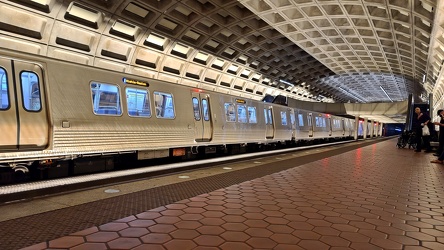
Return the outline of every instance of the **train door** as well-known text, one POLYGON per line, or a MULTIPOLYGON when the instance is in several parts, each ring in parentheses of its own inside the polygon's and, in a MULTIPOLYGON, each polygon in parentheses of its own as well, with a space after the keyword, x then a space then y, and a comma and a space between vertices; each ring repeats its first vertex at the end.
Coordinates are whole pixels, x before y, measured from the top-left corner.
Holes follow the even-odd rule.
POLYGON ((359 120, 358 127, 358 136, 363 136, 364 134, 364 128, 363 121, 361 120, 359 120))
POLYGON ((332 121, 331 116, 328 116, 328 124, 327 124, 329 132, 329 136, 333 135, 332 134, 332 121))
POLYGON ((296 123, 294 110, 290 108, 289 110, 290 116, 291 127, 292 135, 292 139, 294 139, 296 135, 296 123))
POLYGON ((211 141, 213 133, 213 129, 211 119, 211 112, 209 99, 209 95, 207 94, 192 92, 192 99, 193 107, 195 122, 195 140, 200 142, 205 141, 211 141))
POLYGON ((309 137, 313 137, 314 130, 313 132, 313 130, 312 113, 308 113, 307 118, 307 123, 309 130, 308 135, 309 137))
POLYGON ((265 123, 266 125, 266 138, 269 139, 273 139, 274 137, 274 127, 273 114, 273 110, 271 106, 264 108, 265 123))
POLYGON ((0 138, 0 150, 10 151, 23 150, 33 150, 46 148, 48 144, 49 129, 43 84, 43 70, 36 64, 19 61, 12 61, 8 59, 0 58, 0 81, 1 85, 0 90, 1 94, 0 101, 0 130, 5 131, 0 138))

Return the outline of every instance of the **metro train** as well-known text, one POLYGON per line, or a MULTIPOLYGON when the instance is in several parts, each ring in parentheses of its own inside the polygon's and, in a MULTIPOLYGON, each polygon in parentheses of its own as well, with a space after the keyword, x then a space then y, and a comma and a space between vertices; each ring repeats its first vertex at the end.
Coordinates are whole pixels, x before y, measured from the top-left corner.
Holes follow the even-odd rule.
POLYGON ((211 154, 220 152, 237 153, 248 147, 259 148, 265 145, 291 145, 314 140, 351 139, 358 127, 352 119, 229 95, 132 75, 24 53, 1 49, 0 54, 0 79, 1 83, 0 108, 0 166, 11 171, 26 173, 32 169, 55 169, 60 172, 78 174, 113 169, 115 157, 130 155, 138 160, 168 157, 192 158, 196 154, 211 154))

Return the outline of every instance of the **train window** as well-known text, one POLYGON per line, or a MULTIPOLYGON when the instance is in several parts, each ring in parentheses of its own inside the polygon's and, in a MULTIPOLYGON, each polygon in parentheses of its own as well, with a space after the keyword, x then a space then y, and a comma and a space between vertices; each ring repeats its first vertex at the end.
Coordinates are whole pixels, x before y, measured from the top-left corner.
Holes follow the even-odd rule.
POLYGON ((0 110, 5 110, 9 108, 9 102, 8 85, 8 81, 7 77, 6 72, 3 68, 0 68, 0 110))
POLYGON ((150 105, 149 94, 147 90, 134 88, 126 88, 126 94, 128 111, 128 115, 132 117, 151 117, 151 110, 150 105))
POLYGON ((298 114, 298 123, 301 128, 302 126, 303 128, 304 124, 303 114, 298 114))
POLYGON ((236 117, 235 108, 234 104, 230 103, 225 103, 224 105, 225 109, 226 119, 227 122, 234 122, 236 121, 236 117))
POLYGON ((285 126, 288 124, 287 121, 287 113, 284 111, 282 111, 280 112, 281 116, 281 124, 285 126))
POLYGON ((23 106, 26 111, 30 111, 37 112, 41 110, 41 102, 40 91, 39 80, 37 74, 33 72, 24 71, 20 73, 21 85, 22 98, 23 102, 23 106))
POLYGON ((256 108, 257 107, 248 107, 248 113, 249 123, 257 123, 256 108))
POLYGON ((172 94, 168 93, 154 92, 154 98, 156 113, 156 117, 159 118, 170 119, 174 119, 175 117, 174 103, 172 94))
POLYGON ((294 128, 296 123, 295 118, 295 116, 293 112, 291 110, 290 117, 290 121, 293 128, 294 128))
POLYGON ((268 124, 272 125, 273 123, 272 113, 270 112, 272 112, 271 109, 264 109, 265 121, 266 124, 268 124))
POLYGON ((121 115, 122 113, 120 101, 120 92, 118 86, 116 85, 102 83, 92 82, 91 85, 91 89, 93 106, 93 110, 94 114, 99 115, 121 115))
POLYGON ((194 117, 196 121, 200 121, 201 119, 200 109, 199 100, 195 97, 193 97, 192 100, 193 105, 194 117))
POLYGON ((265 124, 271 124, 269 125, 273 124, 272 113, 271 114, 271 109, 264 109, 265 124))
POLYGON ((270 124, 268 122, 268 118, 267 109, 264 109, 264 112, 265 124, 270 124))
POLYGON ((204 119, 205 121, 209 121, 210 119, 209 113, 208 100, 206 99, 202 99, 202 106, 204 119))
POLYGON ((315 126, 318 127, 326 127, 326 123, 325 118, 321 117, 315 117, 315 126))
POLYGON ((338 120, 334 119, 333 122, 333 127, 336 128, 340 128, 341 127, 340 124, 340 120, 338 120))
POLYGON ((247 118, 247 110, 245 105, 239 105, 237 106, 238 112, 238 122, 243 123, 247 123, 248 119, 247 118))
POLYGON ((307 125, 310 127, 312 127, 312 113, 309 113, 307 119, 307 125))

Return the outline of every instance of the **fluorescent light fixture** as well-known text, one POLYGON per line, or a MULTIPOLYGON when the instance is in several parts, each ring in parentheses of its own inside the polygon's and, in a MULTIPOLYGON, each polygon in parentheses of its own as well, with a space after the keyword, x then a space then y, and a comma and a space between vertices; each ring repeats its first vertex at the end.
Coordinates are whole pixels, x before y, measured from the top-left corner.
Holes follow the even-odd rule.
POLYGON ((294 84, 288 82, 284 80, 280 79, 279 82, 283 83, 290 86, 294 87, 294 84))
POLYGON ((426 74, 424 74, 423 77, 423 82, 425 82, 426 78, 426 74))
POLYGON ((380 86, 381 89, 385 94, 392 103, 393 101, 389 96, 382 86, 380 86))
POLYGON ((366 101, 361 97, 359 96, 355 93, 351 93, 351 91, 348 91, 343 88, 341 86, 337 87, 348 95, 357 100, 363 103, 364 103, 368 102, 366 101))

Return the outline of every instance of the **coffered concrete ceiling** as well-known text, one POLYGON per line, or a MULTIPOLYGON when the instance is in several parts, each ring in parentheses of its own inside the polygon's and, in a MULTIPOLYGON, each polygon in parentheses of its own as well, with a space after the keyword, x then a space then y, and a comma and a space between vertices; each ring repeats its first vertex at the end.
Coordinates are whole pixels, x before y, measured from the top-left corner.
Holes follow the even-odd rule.
POLYGON ((430 63, 434 59, 429 57, 432 32, 435 25, 434 18, 436 13, 437 1, 417 0, 241 0, 241 2, 254 13, 335 73, 335 75, 316 80, 316 86, 335 87, 337 95, 354 97, 359 102, 397 101, 405 99, 410 92, 418 96, 427 93, 427 88, 424 83, 435 85, 434 75, 430 63))
POLYGON ((81 0, 77 1, 59 0, 0 0, 0 46, 116 70, 260 100, 266 95, 284 95, 301 100, 331 102, 358 102, 362 103, 404 101, 411 92, 417 101, 425 101, 429 93, 434 93, 437 101, 443 101, 441 67, 444 57, 443 21, 441 17, 443 1, 431 0, 163 0, 81 0))

